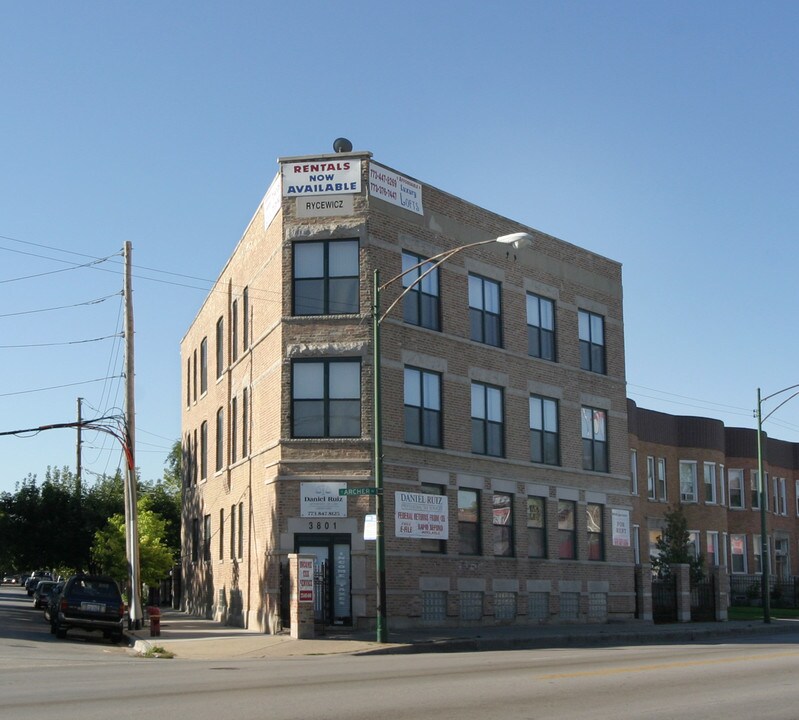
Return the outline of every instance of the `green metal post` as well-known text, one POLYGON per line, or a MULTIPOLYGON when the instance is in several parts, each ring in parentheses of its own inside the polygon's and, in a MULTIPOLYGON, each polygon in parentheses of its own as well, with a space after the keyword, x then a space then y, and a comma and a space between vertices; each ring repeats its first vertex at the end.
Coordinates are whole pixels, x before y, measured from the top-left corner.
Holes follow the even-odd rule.
POLYGON ((380 335, 380 289, 379 270, 375 269, 374 274, 372 318, 373 322, 373 427, 374 441, 374 479, 376 492, 375 501, 376 523, 376 640, 379 643, 386 643, 388 634, 386 608, 386 580, 384 530, 382 428, 381 409, 381 358, 380 335))
POLYGON ((758 489, 760 500, 761 537, 761 591, 764 623, 770 623, 770 592, 769 573, 770 567, 769 546, 767 532, 767 515, 766 510, 767 490, 764 473, 764 463, 762 443, 762 430, 761 391, 758 387, 757 392, 757 447, 758 469, 758 489))

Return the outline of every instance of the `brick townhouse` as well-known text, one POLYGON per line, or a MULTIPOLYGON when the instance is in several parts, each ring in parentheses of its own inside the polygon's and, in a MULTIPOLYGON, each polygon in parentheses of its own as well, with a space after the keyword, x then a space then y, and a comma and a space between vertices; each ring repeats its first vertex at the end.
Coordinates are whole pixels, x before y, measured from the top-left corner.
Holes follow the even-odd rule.
MULTIPOLYGON (((757 430, 726 426, 719 420, 697 417, 674 416, 637 407, 633 401, 628 401, 633 508, 633 541, 636 562, 647 563, 656 550, 655 544, 664 526, 664 515, 667 508, 681 504, 687 520, 694 552, 704 556, 706 568, 724 567, 734 581, 736 576, 759 574, 761 570, 761 510, 758 479, 757 430)), ((784 580, 799 574, 797 519, 799 515, 799 445, 768 437, 764 433, 763 444, 767 531, 770 561, 769 572, 775 579, 784 580)))
POLYGON ((613 261, 515 222, 375 162, 370 152, 346 152, 279 159, 278 173, 182 341, 184 482, 183 507, 182 607, 231 623, 275 633, 286 623, 281 571, 290 553, 312 554, 326 570, 323 615, 329 623, 371 628, 376 619, 375 496, 340 493, 374 486, 372 311, 374 270, 383 283, 380 321, 386 613, 390 627, 602 620, 633 617, 635 608, 621 267, 613 261), (489 240, 527 232, 533 244, 520 248, 489 240), (424 262, 445 253, 443 263, 424 262))

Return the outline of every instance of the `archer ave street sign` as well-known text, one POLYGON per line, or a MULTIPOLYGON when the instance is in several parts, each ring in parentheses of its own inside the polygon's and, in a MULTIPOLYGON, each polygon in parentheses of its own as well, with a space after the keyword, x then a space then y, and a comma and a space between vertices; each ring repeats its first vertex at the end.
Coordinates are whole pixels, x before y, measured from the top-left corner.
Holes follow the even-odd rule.
POLYGON ((340 496, 354 496, 375 495, 382 494, 382 488, 368 487, 362 487, 360 488, 340 488, 338 492, 340 496))

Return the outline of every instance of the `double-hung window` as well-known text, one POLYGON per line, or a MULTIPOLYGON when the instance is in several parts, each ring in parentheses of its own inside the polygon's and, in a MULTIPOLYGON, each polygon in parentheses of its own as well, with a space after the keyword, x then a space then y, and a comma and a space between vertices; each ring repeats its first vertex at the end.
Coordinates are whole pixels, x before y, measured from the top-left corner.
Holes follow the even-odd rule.
POLYGON ((716 464, 711 462, 705 462, 703 465, 705 492, 705 502, 711 504, 716 504, 716 464))
POLYGON ((203 532, 203 560, 207 562, 211 560, 211 515, 207 513, 204 517, 203 532))
POLYGON ((477 275, 470 274, 468 280, 469 309, 471 330, 471 339, 478 342, 498 347, 502 346, 501 313, 501 296, 499 283, 477 275))
POLYGON ((479 491, 468 489, 458 489, 458 512, 459 550, 460 554, 469 555, 479 555, 481 551, 480 532, 480 498, 479 491))
POLYGON ((576 526, 575 522, 576 512, 576 502, 569 500, 558 500, 558 559, 576 559, 576 526))
POLYGON ((441 447, 441 379, 438 373, 423 370, 418 368, 406 367, 404 373, 404 403, 405 441, 412 444, 423 445, 433 447, 441 447))
POLYGON ((697 502, 697 465, 695 461, 686 461, 680 460, 679 465, 680 491, 680 500, 683 502, 697 502))
POLYGON ((600 561, 605 559, 604 554, 604 541, 603 504, 588 503, 586 507, 586 523, 588 554, 588 559, 600 561))
POLYGON ((234 362, 238 359, 238 300, 233 300, 231 307, 231 361, 234 362))
POLYGON ((746 536, 743 534, 731 534, 730 539, 731 567, 731 573, 747 573, 746 552, 746 536))
MULTIPOLYGON (((200 349, 200 391, 201 395, 207 392, 208 384, 208 346, 207 337, 204 337, 201 342, 200 349)), ((195 401, 196 399, 196 392, 195 394, 195 401)))
POLYGON ((200 476, 201 480, 205 480, 207 477, 208 443, 208 425, 207 421, 203 421, 200 427, 200 464, 199 462, 200 476))
POLYGON ((554 301, 528 292, 526 299, 528 342, 528 356, 554 361, 556 352, 555 341, 555 320, 554 301))
POLYGON ((494 550, 494 556, 510 557, 514 555, 513 530, 513 496, 507 493, 494 492, 492 501, 493 509, 492 519, 494 550))
MULTIPOLYGON (((754 510, 760 509, 760 500, 761 490, 759 484, 759 474, 757 470, 750 470, 750 507, 754 510)), ((766 490, 764 494, 767 493, 767 487, 763 489, 766 490)))
POLYGON ((527 503, 528 550, 528 557, 545 558, 547 553, 546 532, 546 498, 539 496, 527 496, 527 503))
POLYGON ((655 458, 652 456, 647 456, 647 479, 648 499, 652 500, 656 500, 655 469, 655 458))
POLYGON ((504 457, 503 397, 501 388, 475 382, 471 385, 471 412, 472 452, 479 454, 500 457, 504 457))
POLYGON ((744 502, 744 471, 741 469, 728 469, 729 508, 742 509, 745 507, 744 502))
POLYGON ((580 367, 585 370, 606 375, 605 339, 604 317, 588 311, 580 310, 578 314, 578 322, 580 357, 580 367))
POLYGON ((292 436, 296 438, 330 438, 359 437, 361 433, 361 371, 359 359, 322 359, 318 360, 295 360, 292 367, 292 436))
POLYGON ((249 311, 249 292, 248 287, 245 287, 243 291, 242 302, 242 331, 243 351, 245 351, 249 348, 250 340, 249 311))
MULTIPOLYGON (((420 551, 424 553, 435 553, 442 554, 446 553, 446 539, 424 538, 420 540, 420 551)), ((446 487, 443 485, 423 483, 420 488, 422 493, 430 495, 441 496, 443 505, 442 508, 448 518, 448 511, 447 507, 448 500, 446 496, 446 487)))
POLYGON ((558 400, 532 395, 529 400, 531 455, 532 462, 553 465, 560 465, 559 448, 558 400))
POLYGON ((407 323, 434 330, 440 330, 440 303, 439 268, 433 268, 434 262, 424 262, 425 259, 404 250, 402 256, 402 284, 407 291, 403 299, 403 318, 407 323))
POLYGON ((609 465, 608 458, 607 425, 607 414, 605 410, 587 407, 581 407, 581 425, 583 452, 583 469, 599 472, 608 472, 609 465))
POLYGON ((215 469, 217 472, 222 470, 224 463, 224 410, 220 407, 217 412, 216 417, 216 432, 215 469))
POLYGON ((357 239, 314 241, 295 242, 293 248, 293 315, 356 314, 359 310, 359 243, 357 239))
POLYGON ((224 346, 225 342, 224 331, 224 320, 222 316, 217 320, 216 327, 216 375, 217 379, 221 377, 224 369, 224 346))
POLYGON ((237 461, 238 443, 238 402, 235 396, 231 399, 230 418, 230 453, 231 457, 230 459, 231 465, 237 461))

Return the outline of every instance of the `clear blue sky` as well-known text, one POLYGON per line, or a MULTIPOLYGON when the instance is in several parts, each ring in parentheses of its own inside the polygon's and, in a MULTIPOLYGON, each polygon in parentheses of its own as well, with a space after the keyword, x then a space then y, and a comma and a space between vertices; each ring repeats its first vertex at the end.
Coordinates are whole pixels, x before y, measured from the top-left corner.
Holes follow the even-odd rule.
MULTIPOLYGON (((279 156, 330 152, 333 139, 343 135, 377 160, 470 201, 623 263, 628 394, 642 406, 677 414, 719 417, 729 425, 752 427, 758 385, 766 395, 799 382, 796 332, 799 141, 799 4, 792 2, 415 2, 79 2, 0 2, 0 432, 75 420, 77 396, 85 398, 84 417, 104 414, 124 401, 120 380, 89 382, 122 373, 121 330, 122 245, 133 243, 138 442, 137 462, 145 479, 159 478, 171 443, 180 437, 181 392, 179 342, 274 177, 279 156), (111 258, 91 267, 75 267, 99 258, 111 258)), ((32 473, 42 479, 47 466, 75 465, 75 432, 61 429, 22 439, 0 436, 0 492, 32 473)), ((83 458, 89 473, 115 472, 121 452, 112 439, 87 432, 83 458)), ((774 437, 799 442, 799 397, 777 412, 765 426, 774 437)))

